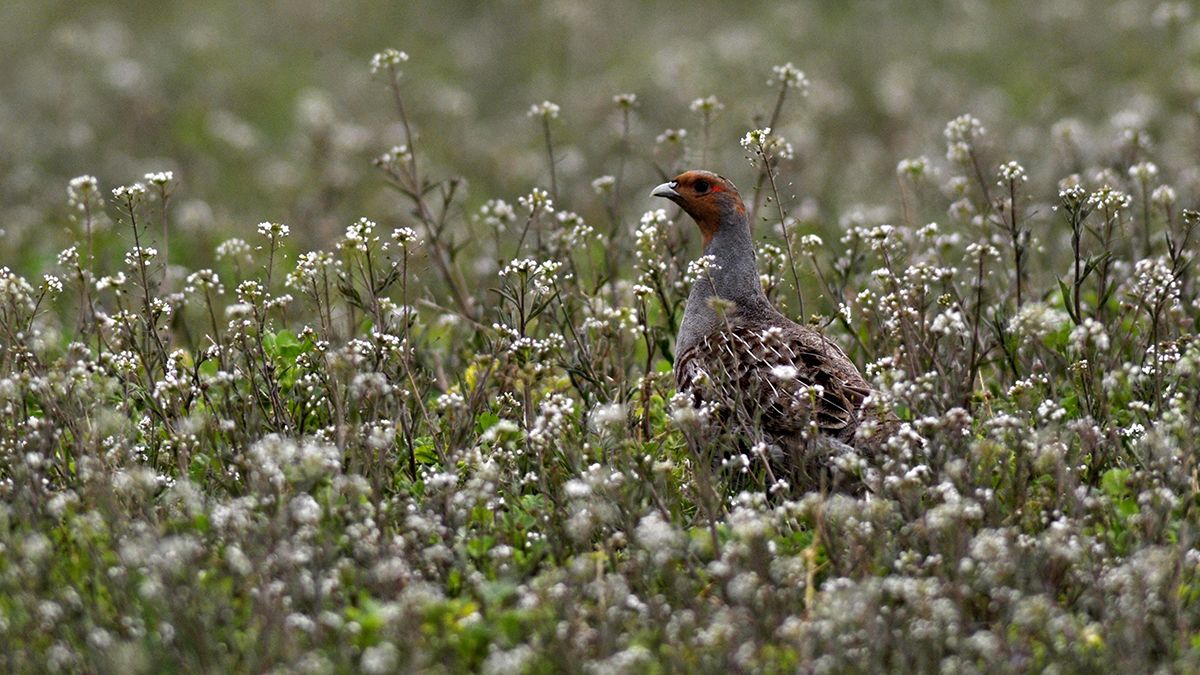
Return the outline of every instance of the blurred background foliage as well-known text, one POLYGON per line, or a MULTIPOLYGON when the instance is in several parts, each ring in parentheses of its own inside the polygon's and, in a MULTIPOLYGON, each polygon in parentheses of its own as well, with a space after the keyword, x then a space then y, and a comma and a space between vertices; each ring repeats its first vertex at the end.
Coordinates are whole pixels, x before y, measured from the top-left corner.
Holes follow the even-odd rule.
MULTIPOLYGON (((809 96, 789 102, 778 130, 796 146, 795 160, 783 168, 792 208, 802 204, 818 231, 833 232, 840 216, 864 203, 898 211, 897 159, 937 151, 945 122, 963 111, 976 115, 1006 150, 988 161, 1024 160, 1036 185, 1052 186, 1061 176, 1095 165, 1127 165, 1138 158, 1121 156, 1120 128, 1133 115, 1153 142, 1146 149, 1161 166, 1188 166, 1200 147, 1196 101, 1200 91, 1200 26, 1186 19, 1188 6, 1142 0, 1025 2, 856 0, 847 2, 691 3, 424 0, 343 4, 306 0, 267 3, 7 0, 0 13, 0 262, 29 273, 78 236, 70 223, 64 186, 73 175, 95 174, 105 190, 157 170, 172 169, 181 183, 174 202, 173 226, 187 246, 171 246, 172 262, 200 266, 225 236, 245 236, 262 220, 290 223, 302 247, 326 246, 353 219, 365 215, 391 225, 406 221, 405 202, 389 191, 369 160, 403 139, 385 86, 366 67, 371 54, 389 45, 410 53, 403 86, 428 176, 464 176, 470 187, 462 207, 469 210, 490 198, 514 199, 549 180, 539 123, 526 115, 530 105, 549 98, 563 107, 554 127, 561 207, 601 220, 604 202, 587 187, 592 178, 615 172, 622 146, 615 93, 637 93, 621 214, 628 223, 652 204, 644 191, 665 173, 696 164, 701 154, 700 115, 688 109, 694 98, 715 95, 725 106, 713 121, 708 164, 747 188, 754 174, 736 140, 770 113, 775 96, 768 84, 772 65, 792 61, 812 80, 809 96), (689 129, 686 155, 655 143, 665 128, 689 129), (1072 134, 1091 136, 1068 144, 1051 130, 1066 117, 1072 134)), ((1184 204, 1192 203, 1200 176, 1171 176, 1184 204)))

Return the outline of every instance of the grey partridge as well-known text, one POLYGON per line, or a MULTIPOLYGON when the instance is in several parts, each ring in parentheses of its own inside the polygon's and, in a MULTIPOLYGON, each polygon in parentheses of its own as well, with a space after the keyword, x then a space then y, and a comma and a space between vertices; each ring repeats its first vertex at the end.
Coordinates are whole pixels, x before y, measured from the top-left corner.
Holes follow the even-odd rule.
POLYGON ((798 452, 823 444, 848 445, 860 450, 874 450, 899 424, 893 412, 868 404, 872 389, 846 354, 824 334, 788 319, 771 304, 762 288, 745 205, 732 181, 712 172, 692 170, 654 188, 651 195, 672 200, 696 221, 703 238, 703 254, 710 257, 707 268, 692 285, 676 342, 675 372, 677 391, 690 395, 695 404, 710 404, 727 418, 752 426, 775 445, 774 458, 794 462, 798 452))

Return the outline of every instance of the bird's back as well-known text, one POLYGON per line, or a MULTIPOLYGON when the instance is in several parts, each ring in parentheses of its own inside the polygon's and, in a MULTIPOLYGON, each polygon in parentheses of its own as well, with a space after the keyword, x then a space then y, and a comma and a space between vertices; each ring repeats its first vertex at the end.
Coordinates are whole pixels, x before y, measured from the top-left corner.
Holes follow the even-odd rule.
POLYGON ((781 443, 805 438, 810 431, 853 445, 858 425, 867 418, 880 423, 890 421, 863 404, 872 391, 853 363, 837 345, 816 330, 799 325, 773 311, 767 316, 745 316, 733 317, 698 339, 676 356, 676 388, 691 395, 695 403, 710 403, 762 429, 781 443))

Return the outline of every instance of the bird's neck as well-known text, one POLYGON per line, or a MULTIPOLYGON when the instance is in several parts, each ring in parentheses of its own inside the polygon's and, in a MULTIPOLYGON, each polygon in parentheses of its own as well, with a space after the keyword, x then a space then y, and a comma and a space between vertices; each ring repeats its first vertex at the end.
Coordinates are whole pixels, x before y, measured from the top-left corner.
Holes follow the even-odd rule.
POLYGON ((770 307, 760 282, 752 240, 747 224, 743 218, 740 222, 728 222, 718 229, 704 248, 704 255, 712 257, 708 270, 694 282, 688 298, 676 348, 679 353, 718 327, 724 320, 713 306, 714 297, 729 302, 729 315, 754 314, 770 311, 770 307))

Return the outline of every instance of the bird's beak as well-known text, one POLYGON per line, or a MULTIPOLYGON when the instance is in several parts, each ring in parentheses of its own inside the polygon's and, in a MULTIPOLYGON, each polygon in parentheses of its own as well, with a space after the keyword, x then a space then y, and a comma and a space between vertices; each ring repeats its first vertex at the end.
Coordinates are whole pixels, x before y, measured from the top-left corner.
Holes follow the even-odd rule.
POLYGON ((675 190, 676 182, 671 181, 659 185, 652 190, 651 196, 660 197, 674 200, 679 198, 680 194, 675 190))

